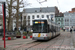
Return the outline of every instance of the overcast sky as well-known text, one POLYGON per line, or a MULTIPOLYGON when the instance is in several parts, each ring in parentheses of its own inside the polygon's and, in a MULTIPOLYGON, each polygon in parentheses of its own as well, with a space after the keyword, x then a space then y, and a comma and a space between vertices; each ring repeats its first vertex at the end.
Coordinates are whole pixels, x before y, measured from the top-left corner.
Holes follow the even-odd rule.
MULTIPOLYGON (((38 1, 45 1, 43 0, 27 0, 28 3, 31 3, 31 5, 24 8, 34 8, 47 7, 52 7, 57 6, 60 12, 72 11, 70 10, 73 8, 75 8, 75 0, 47 0, 47 2, 44 2, 40 4, 39 5, 38 1)), ((1 7, 0 9, 1 11, 1 7)), ((21 10, 22 10, 22 9, 21 8, 21 10)))
MULTIPOLYGON (((31 6, 27 6, 26 8, 31 8, 44 7, 48 7, 46 6, 51 7, 57 6, 60 12, 72 11, 70 10, 73 8, 75 8, 75 0, 47 0, 47 2, 44 2, 40 4, 36 1, 38 0, 28 0, 29 3, 32 3, 31 6)), ((42 1, 44 0, 40 0, 42 1)))

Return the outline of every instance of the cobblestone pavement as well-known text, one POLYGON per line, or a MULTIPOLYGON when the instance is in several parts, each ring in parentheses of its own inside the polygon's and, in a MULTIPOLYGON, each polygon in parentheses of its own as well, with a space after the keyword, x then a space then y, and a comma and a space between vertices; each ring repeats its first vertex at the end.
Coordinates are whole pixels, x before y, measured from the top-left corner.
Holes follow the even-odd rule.
MULTIPOLYGON (((18 39, 18 40, 6 41, 7 44, 7 47, 5 48, 6 50, 75 50, 74 48, 75 48, 75 33, 73 32, 73 33, 70 33, 70 32, 61 32, 61 34, 57 37, 48 41, 34 41, 32 39, 26 39, 24 40, 24 39, 18 39), (26 43, 26 42, 29 42, 29 43, 26 43), (31 42, 30 41, 31 41, 31 42)), ((0 42, 0 46, 2 46, 3 44, 1 44, 1 42, 0 42)), ((0 40, 0 41, 2 41, 0 40)))

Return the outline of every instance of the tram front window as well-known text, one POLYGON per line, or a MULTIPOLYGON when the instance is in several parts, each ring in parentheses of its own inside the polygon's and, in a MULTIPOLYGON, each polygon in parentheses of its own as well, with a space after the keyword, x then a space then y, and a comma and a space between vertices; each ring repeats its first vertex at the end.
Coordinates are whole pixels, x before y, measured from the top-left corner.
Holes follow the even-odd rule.
POLYGON ((36 33, 46 33, 47 31, 46 27, 47 29, 47 24, 43 22, 37 22, 39 23, 34 23, 33 26, 33 32, 36 33))

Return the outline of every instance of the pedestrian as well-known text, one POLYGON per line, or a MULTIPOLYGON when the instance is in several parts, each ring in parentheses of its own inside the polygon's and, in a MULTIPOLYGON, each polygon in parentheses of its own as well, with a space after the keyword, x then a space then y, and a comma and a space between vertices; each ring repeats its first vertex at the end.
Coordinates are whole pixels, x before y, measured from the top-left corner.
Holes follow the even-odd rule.
POLYGON ((27 34, 28 36, 29 32, 27 29, 27 34))
POLYGON ((75 33, 75 28, 74 31, 75 33))
POLYGON ((26 31, 26 27, 24 27, 24 31, 26 31))
POLYGON ((70 29, 71 34, 72 33, 72 29, 70 29))
POLYGON ((17 31, 17 28, 15 26, 15 31, 17 31))

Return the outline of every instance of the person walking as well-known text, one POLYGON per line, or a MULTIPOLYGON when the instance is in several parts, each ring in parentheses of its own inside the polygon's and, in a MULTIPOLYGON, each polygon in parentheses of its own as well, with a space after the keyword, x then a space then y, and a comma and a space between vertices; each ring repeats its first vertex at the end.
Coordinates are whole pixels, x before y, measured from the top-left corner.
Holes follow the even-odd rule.
POLYGON ((75 28, 74 31, 75 33, 75 28))
POLYGON ((71 34, 72 33, 72 29, 70 29, 71 34))

